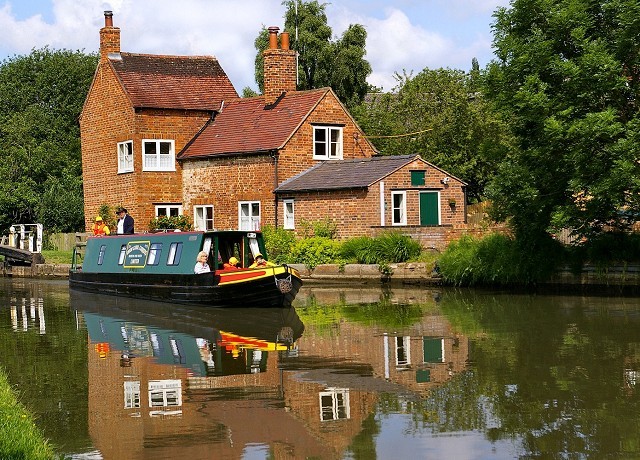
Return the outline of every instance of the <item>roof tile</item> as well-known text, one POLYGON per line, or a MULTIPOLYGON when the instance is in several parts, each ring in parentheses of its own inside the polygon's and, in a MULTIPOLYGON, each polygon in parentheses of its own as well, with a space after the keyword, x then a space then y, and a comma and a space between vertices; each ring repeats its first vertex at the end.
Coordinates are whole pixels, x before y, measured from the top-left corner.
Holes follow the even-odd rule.
POLYGON ((170 56, 121 53, 117 56, 110 56, 109 61, 129 96, 134 107, 209 110, 219 109, 221 101, 239 97, 226 74, 215 57, 207 56, 170 56))
POLYGON ((326 94, 330 90, 327 88, 313 90, 292 92, 285 95, 271 107, 265 107, 264 98, 260 97, 232 100, 225 103, 221 111, 209 125, 178 155, 179 159, 199 158, 218 155, 263 152, 283 147, 291 135, 326 94))

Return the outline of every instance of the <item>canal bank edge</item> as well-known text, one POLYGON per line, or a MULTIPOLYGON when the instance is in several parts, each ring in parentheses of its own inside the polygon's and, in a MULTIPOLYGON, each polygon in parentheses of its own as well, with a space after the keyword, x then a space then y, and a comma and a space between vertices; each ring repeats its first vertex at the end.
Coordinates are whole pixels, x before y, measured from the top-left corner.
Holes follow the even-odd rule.
MULTIPOLYGON (((301 264, 289 264, 298 271, 305 283, 338 284, 381 284, 438 286, 442 284, 438 274, 434 273, 432 264, 416 262, 414 263, 396 263, 382 266, 375 264, 348 264, 344 265, 332 264, 319 265, 312 270, 301 264)), ((591 265, 585 265, 579 274, 573 273, 568 267, 558 273, 549 281, 537 287, 557 291, 571 289, 578 291, 587 290, 605 294, 640 294, 640 264, 612 265, 604 270, 591 265)), ((3 266, 2 276, 28 278, 61 279, 68 278, 70 264, 45 264, 29 266, 3 266)))

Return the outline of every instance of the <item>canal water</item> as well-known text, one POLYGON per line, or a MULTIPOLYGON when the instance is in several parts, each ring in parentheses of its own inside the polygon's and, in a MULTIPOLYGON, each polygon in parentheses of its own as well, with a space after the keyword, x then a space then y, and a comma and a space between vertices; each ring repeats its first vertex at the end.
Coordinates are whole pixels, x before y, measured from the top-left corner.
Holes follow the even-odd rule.
POLYGON ((531 295, 468 290, 417 288, 384 289, 304 286, 292 309, 203 309, 69 292, 66 281, 5 280, 0 280, 0 362, 25 405, 35 414, 37 423, 59 454, 72 459, 407 459, 640 458, 640 298, 627 298, 531 295))

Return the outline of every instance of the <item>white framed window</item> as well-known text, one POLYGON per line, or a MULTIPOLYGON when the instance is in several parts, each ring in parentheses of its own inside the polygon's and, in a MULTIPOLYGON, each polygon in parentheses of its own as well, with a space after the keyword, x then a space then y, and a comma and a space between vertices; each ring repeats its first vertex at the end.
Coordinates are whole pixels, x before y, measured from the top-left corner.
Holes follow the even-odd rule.
POLYGON ((392 225, 407 225, 406 212, 406 191, 397 191, 391 193, 392 207, 392 225))
POLYGON ((175 142, 172 140, 152 140, 147 139, 142 141, 143 157, 143 171, 175 171, 175 142))
POLYGON ((242 201, 238 203, 239 217, 238 216, 239 225, 239 230, 260 230, 260 201, 242 201))
POLYGON ((194 206, 194 227, 196 231, 203 231, 210 230, 214 229, 214 222, 213 205, 203 205, 201 206, 194 206))
POLYGON ((124 408, 127 409, 136 408, 140 408, 140 381, 124 381, 124 408))
POLYGON ((283 199, 284 217, 284 229, 295 229, 294 210, 294 199, 283 199))
POLYGON ((155 213, 156 217, 166 216, 171 217, 176 217, 182 214, 182 205, 178 204, 161 204, 155 206, 155 213))
POLYGON ((395 336, 396 358, 396 368, 404 368, 410 366, 411 362, 410 349, 410 336, 395 336))
POLYGON ((133 141, 126 141, 124 142, 120 142, 117 144, 118 160, 118 173, 130 172, 134 171, 133 160, 133 141))
POLYGON ((327 160, 342 159, 343 155, 343 144, 342 127, 326 126, 313 126, 313 159, 322 160, 327 160))
POLYGON ((320 401, 320 415, 321 421, 337 420, 342 419, 350 419, 349 389, 333 388, 329 388, 326 390, 319 393, 320 401))
POLYGON ((167 380, 150 380, 148 384, 148 391, 149 407, 153 408, 158 407, 182 406, 181 391, 182 382, 179 380, 165 379, 167 380))

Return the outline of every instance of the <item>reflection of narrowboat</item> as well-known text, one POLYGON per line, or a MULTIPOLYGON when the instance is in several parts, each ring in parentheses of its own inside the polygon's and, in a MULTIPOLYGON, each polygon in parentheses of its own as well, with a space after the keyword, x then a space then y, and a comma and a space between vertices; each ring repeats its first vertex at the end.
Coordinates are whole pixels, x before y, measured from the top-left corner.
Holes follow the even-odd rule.
POLYGON ((191 305, 180 305, 128 298, 120 298, 76 291, 71 291, 71 305, 73 309, 82 313, 94 351, 101 356, 114 352, 122 355, 122 365, 135 358, 151 358, 159 364, 176 364, 190 369, 193 375, 202 376, 232 375, 265 371, 268 352, 282 351, 295 352, 296 342, 305 328, 293 307, 273 309, 253 308, 222 309, 191 305))
POLYGON ((99 237, 89 237, 83 254, 75 250, 69 277, 70 287, 74 289, 112 295, 168 301, 175 303, 204 304, 211 306, 236 306, 249 307, 290 306, 302 283, 298 271, 286 265, 269 266, 260 268, 249 268, 258 253, 266 254, 261 232, 233 231, 211 231, 207 232, 170 232, 99 237), (199 251, 208 253, 208 263, 212 272, 194 275, 194 268, 199 251), (224 265, 232 256, 239 260, 239 270, 223 269, 224 265))

